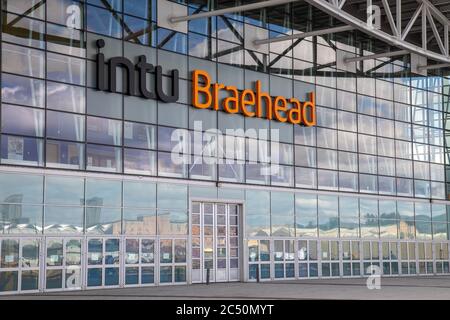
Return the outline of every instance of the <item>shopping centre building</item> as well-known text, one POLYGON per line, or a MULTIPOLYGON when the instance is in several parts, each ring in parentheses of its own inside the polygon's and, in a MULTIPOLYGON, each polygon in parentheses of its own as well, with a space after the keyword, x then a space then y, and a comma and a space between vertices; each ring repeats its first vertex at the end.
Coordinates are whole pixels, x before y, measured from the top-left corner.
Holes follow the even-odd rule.
POLYGON ((362 277, 377 271, 386 276, 449 274, 449 200, 447 137, 450 127, 446 122, 450 108, 449 6, 445 0, 290 0, 250 1, 228 0, 2 0, 1 5, 0 262, 0 294, 99 288, 242 281, 246 282, 288 279, 362 277))

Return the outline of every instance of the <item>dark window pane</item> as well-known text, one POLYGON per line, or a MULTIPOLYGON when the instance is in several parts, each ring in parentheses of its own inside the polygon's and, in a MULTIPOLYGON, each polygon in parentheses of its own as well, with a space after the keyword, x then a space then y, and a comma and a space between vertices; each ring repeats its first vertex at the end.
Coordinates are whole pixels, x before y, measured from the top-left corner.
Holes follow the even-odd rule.
POLYGON ((47 108, 79 113, 85 113, 85 89, 81 87, 74 86, 66 84, 52 82, 48 81, 47 84, 47 108))
POLYGON ((124 2, 124 13, 130 14, 136 16, 146 19, 154 18, 152 19, 155 20, 156 18, 155 12, 151 12, 156 9, 156 5, 155 0, 127 0, 125 1, 124 2))
POLYGON ((52 80, 63 82, 80 85, 85 85, 85 62, 84 60, 72 57, 50 53, 47 53, 47 79, 52 80))
POLYGON ((117 13, 113 13, 110 11, 87 5, 87 31, 93 32, 117 38, 122 38, 122 29, 120 23, 121 18, 122 20, 122 15, 117 13))
POLYGON ((124 127, 124 145, 129 147, 133 147, 147 149, 155 149, 156 145, 156 130, 155 126, 142 124, 137 123, 125 122, 124 127))
POLYGON ((15 106, 9 105, 2 105, 1 120, 1 128, 4 133, 16 134, 41 137, 44 133, 44 115, 43 110, 15 106))
POLYGON ((84 144, 71 142, 57 141, 51 140, 47 140, 46 145, 46 163, 47 167, 63 168, 74 169, 84 169, 84 144))
POLYGON ((12 14, 8 14, 3 18, 2 27, 2 40, 11 42, 36 48, 45 49, 44 35, 45 31, 45 26, 44 22, 22 17, 12 14))
POLYGON ((44 76, 45 64, 45 55, 44 51, 3 43, 2 46, 2 71, 7 72, 14 73, 26 76, 41 78, 45 77, 44 76))
POLYGON ((63 139, 77 141, 84 141, 84 116, 52 111, 47 111, 47 137, 58 139, 63 139))
POLYGON ((2 84, 1 88, 2 92, 2 101, 8 103, 20 104, 29 106, 40 107, 44 106, 45 91, 44 86, 44 81, 7 74, 2 74, 2 84))
POLYGON ((95 117, 87 117, 87 141, 92 142, 104 144, 117 145, 121 145, 122 135, 122 121, 101 118, 95 117))
POLYGON ((158 28, 158 48, 159 48, 179 53, 183 54, 187 54, 187 35, 174 31, 162 28, 158 28))
POLYGON ((99 171, 114 172, 122 172, 122 160, 121 149, 117 147, 113 147, 97 145, 88 144, 86 150, 87 166, 87 170, 99 171))
POLYGON ((150 45, 154 46, 154 40, 156 35, 155 30, 156 29, 155 25, 148 21, 129 16, 125 16, 124 21, 127 27, 124 30, 124 40, 144 45, 150 45))
POLYGON ((45 15, 45 1, 39 0, 5 0, 3 5, 3 9, 9 12, 18 13, 16 14, 32 17, 38 19, 44 19, 45 15), (31 7, 34 10, 30 10, 31 7))
POLYGON ((124 149, 124 169, 125 173, 137 174, 141 174, 156 175, 156 152, 152 151, 141 150, 133 149, 124 149))
POLYGON ((60 53, 82 57, 85 57, 86 53, 86 43, 84 40, 83 32, 63 26, 47 23, 47 50, 54 51, 60 53))
POLYGON ((36 166, 43 166, 43 143, 42 139, 31 138, 12 136, 2 135, 1 142, 1 151, 2 163, 7 164, 16 164, 36 166))

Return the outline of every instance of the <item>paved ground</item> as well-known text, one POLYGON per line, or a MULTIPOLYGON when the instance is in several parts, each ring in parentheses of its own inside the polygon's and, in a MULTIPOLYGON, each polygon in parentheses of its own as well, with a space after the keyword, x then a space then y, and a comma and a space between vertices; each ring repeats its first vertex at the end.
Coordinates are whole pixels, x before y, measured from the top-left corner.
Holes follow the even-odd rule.
POLYGON ((392 299, 396 300, 403 299, 450 299, 450 276, 436 276, 429 277, 381 278, 381 290, 368 290, 366 286, 366 278, 354 279, 331 279, 292 281, 283 281, 259 283, 226 283, 205 285, 201 284, 193 285, 148 287, 144 288, 130 288, 94 290, 8 296, 0 296, 0 300, 5 299, 62 299, 66 300, 87 299, 198 299, 335 299, 392 299))

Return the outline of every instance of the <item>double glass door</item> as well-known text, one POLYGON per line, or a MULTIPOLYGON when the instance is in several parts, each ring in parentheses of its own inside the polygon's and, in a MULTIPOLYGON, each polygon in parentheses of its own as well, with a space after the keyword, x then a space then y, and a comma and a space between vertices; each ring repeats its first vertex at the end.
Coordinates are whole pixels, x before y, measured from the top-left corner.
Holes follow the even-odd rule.
POLYGON ((238 204, 233 204, 202 202, 193 202, 192 207, 191 234, 191 279, 193 283, 206 282, 215 282, 240 281, 240 265, 239 261, 240 253, 239 243, 240 231, 239 223, 240 219, 240 208, 238 204))
POLYGON ((102 238, 87 238, 87 287, 111 287, 120 285, 120 242, 120 238, 102 238))
POLYGON ((8 239, 0 239, 0 294, 11 292, 33 292, 38 291, 39 287, 40 277, 39 278, 41 240, 37 238, 10 238, 8 239))
POLYGON ((56 238, 51 237, 46 239, 45 258, 45 290, 79 290, 82 286, 82 238, 56 238))

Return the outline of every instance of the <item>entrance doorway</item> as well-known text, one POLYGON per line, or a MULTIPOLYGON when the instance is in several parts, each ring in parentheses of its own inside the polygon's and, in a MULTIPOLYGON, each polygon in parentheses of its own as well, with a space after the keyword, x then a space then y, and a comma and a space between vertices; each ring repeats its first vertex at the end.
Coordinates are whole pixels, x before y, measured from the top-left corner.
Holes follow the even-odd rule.
POLYGON ((46 238, 45 255, 45 290, 79 290, 82 286, 82 238, 66 238, 50 237, 46 238))
POLYGON ((241 210, 241 206, 237 204, 205 202, 192 202, 191 227, 191 278, 193 283, 220 282, 240 281, 240 259, 241 253, 240 245, 241 228, 240 230, 241 210))

